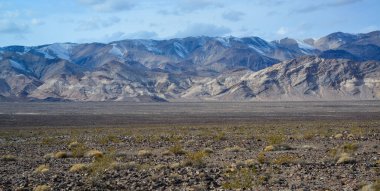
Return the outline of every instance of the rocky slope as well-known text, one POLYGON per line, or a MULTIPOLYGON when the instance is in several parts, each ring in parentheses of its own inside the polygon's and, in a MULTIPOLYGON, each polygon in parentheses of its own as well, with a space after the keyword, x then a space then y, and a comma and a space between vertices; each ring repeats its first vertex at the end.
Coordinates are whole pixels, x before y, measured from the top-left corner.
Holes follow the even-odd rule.
POLYGON ((366 34, 353 35, 342 33, 334 33, 315 41, 311 40, 299 41, 287 38, 278 41, 268 42, 257 37, 238 38, 232 37, 190 37, 181 39, 161 40, 126 40, 103 44, 99 43, 81 44, 68 43, 44 45, 35 47, 13 46, 0 48, 0 100, 46 100, 57 101, 62 100, 85 101, 159 101, 216 100, 246 101, 255 100, 285 100, 378 99, 379 75, 379 63, 371 60, 380 60, 379 31, 366 34))
POLYGON ((380 98, 380 62, 371 61, 363 62, 355 62, 344 59, 326 59, 312 56, 310 57, 303 57, 281 63, 257 72, 246 70, 233 72, 221 75, 216 78, 196 83, 182 95, 182 97, 195 99, 228 100, 250 101, 257 100, 342 100, 359 99, 364 100, 380 98))

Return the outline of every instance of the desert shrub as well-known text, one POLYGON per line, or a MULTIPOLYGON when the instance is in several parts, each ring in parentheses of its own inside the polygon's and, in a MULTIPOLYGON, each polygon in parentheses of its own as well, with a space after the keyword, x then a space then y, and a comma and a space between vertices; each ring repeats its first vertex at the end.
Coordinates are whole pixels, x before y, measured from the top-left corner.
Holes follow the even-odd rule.
POLYGON ((206 152, 202 151, 199 151, 195 152, 190 152, 186 154, 186 158, 184 162, 184 165, 187 166, 193 166, 200 167, 205 166, 205 158, 209 155, 206 152))
POLYGON ((45 173, 49 171, 49 166, 44 164, 45 165, 41 165, 37 167, 34 171, 34 173, 39 173, 37 174, 45 173))
POLYGON ((273 134, 269 135, 266 137, 267 141, 270 145, 275 145, 283 143, 286 139, 286 137, 282 134, 273 134))
POLYGON ((343 134, 339 133, 335 135, 334 138, 337 139, 341 139, 343 136, 343 134))
POLYGON ((167 167, 165 166, 167 165, 160 164, 158 164, 154 166, 153 169, 159 171, 167 167))
POLYGON ((68 158, 69 156, 70 155, 66 152, 62 151, 59 151, 54 154, 54 158, 68 158))
POLYGON ((83 157, 86 153, 86 152, 88 149, 83 143, 75 142, 74 142, 70 144, 69 147, 73 156, 76 157, 83 157))
POLYGON ((233 146, 235 147, 228 147, 224 149, 225 151, 230 152, 242 152, 246 151, 246 149, 238 146, 233 146))
POLYGON ((338 147, 331 149, 328 151, 328 155, 335 160, 337 164, 354 163, 355 161, 355 159, 350 155, 357 151, 359 147, 359 145, 355 143, 346 143, 338 147))
POLYGON ((71 149, 79 146, 81 144, 79 142, 75 141, 72 142, 68 144, 70 145, 68 145, 69 149, 71 149))
POLYGON ((87 151, 84 156, 87 157, 89 157, 100 158, 104 156, 102 152, 97 150, 89 150, 91 151, 87 151))
POLYGON ((164 150, 161 154, 163 155, 161 156, 166 156, 174 154, 169 150, 164 150))
POLYGON ((344 152, 349 153, 353 153, 358 150, 359 146, 358 144, 354 143, 347 143, 343 145, 342 144, 341 150, 344 152))
POLYGON ((174 162, 176 163, 172 163, 168 166, 172 169, 175 169, 180 167, 182 165, 180 163, 174 162))
POLYGON ((229 190, 236 190, 241 189, 246 190, 250 190, 257 186, 260 182, 257 175, 258 175, 256 168, 242 168, 235 171, 231 171, 226 174, 226 180, 222 185, 223 188, 229 190))
POLYGON ((351 155, 347 153, 341 153, 336 163, 338 164, 342 164, 355 163, 356 161, 353 157, 349 156, 351 155))
POLYGON ((227 140, 227 136, 226 136, 225 132, 221 131, 219 132, 215 135, 213 137, 214 140, 217 141, 227 140))
POLYGON ((34 189, 33 187, 33 191, 50 191, 51 189, 51 187, 47 185, 38 185, 40 186, 36 186, 34 189))
POLYGON ((303 134, 303 138, 307 140, 310 140, 314 138, 315 134, 312 132, 307 132, 303 134))
POLYGON ((112 135, 102 136, 98 141, 98 143, 104 145, 106 145, 112 143, 119 143, 122 141, 115 135, 110 134, 112 135))
POLYGON ((214 150, 210 148, 204 148, 203 151, 208 154, 214 153, 214 150))
POLYGON ((184 138, 180 135, 174 134, 172 134, 168 137, 167 141, 168 141, 172 143, 176 143, 182 140, 184 138))
POLYGON ((41 144, 46 145, 52 145, 56 143, 56 142, 55 138, 51 137, 43 137, 43 140, 42 138, 41 144))
POLYGON ((266 163, 268 159, 266 157, 264 152, 259 152, 261 153, 258 153, 257 157, 257 161, 261 164, 262 164, 266 163))
POLYGON ((102 153, 102 157, 95 157, 95 159, 88 167, 89 174, 96 177, 101 175, 105 172, 109 170, 113 169, 114 165, 114 159, 113 155, 103 155, 102 153))
POLYGON ((244 161, 244 165, 248 167, 253 167, 256 163, 257 162, 253 159, 248 159, 244 161))
POLYGON ((139 157, 148 157, 153 155, 153 153, 149 150, 139 150, 137 154, 139 157))
POLYGON ((169 151, 176 155, 182 155, 186 154, 186 152, 181 145, 177 144, 169 148, 169 151))
POLYGON ((18 159, 13 155, 8 154, 1 157, 2 162, 3 161, 15 161, 18 159))
POLYGON ((75 164, 70 167, 69 172, 79 172, 87 170, 89 165, 88 164, 78 163, 79 164, 75 164))
POLYGON ((284 144, 279 144, 277 145, 270 145, 264 148, 265 153, 266 152, 273 151, 279 151, 292 150, 293 148, 288 145, 284 144))
POLYGON ((272 160, 272 163, 280 165, 289 164, 296 163, 297 161, 297 157, 293 155, 287 154, 283 154, 285 155, 281 155, 276 157, 272 160))

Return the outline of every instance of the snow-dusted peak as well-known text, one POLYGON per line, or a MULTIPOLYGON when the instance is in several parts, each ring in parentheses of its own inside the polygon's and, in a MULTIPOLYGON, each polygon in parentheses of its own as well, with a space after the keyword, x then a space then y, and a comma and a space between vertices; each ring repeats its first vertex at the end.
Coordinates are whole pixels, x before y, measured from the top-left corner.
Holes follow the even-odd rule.
POLYGON ((71 57, 73 47, 77 44, 67 43, 55 43, 39 48, 37 51, 45 55, 45 58, 51 59, 58 58, 64 59, 69 61, 71 60, 70 55, 71 57))
POLYGON ((124 55, 120 48, 118 48, 116 44, 112 44, 111 43, 112 47, 109 51, 109 53, 116 56, 120 58, 122 58, 124 55))
POLYGON ((178 42, 174 42, 173 45, 174 45, 174 49, 177 55, 181 57, 181 58, 185 58, 185 57, 188 53, 188 51, 182 44, 178 42))
POLYGON ((296 40, 299 47, 299 48, 303 49, 312 50, 316 49, 314 47, 308 44, 301 40, 296 40))
POLYGON ((22 64, 13 60, 9 60, 11 67, 12 67, 19 70, 23 71, 27 71, 26 67, 22 64))

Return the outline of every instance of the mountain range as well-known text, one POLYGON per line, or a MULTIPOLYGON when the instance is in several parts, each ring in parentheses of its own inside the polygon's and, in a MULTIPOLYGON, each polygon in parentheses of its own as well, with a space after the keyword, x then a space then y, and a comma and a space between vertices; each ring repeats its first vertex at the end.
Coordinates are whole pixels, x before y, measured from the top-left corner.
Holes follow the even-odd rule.
POLYGON ((351 34, 339 32, 331 34, 316 40, 312 39, 298 40, 287 38, 269 42, 257 37, 193 37, 163 40, 125 40, 108 43, 58 43, 31 47, 25 46, 10 46, 0 48, 0 100, 8 101, 144 101, 233 101, 280 100, 284 101, 295 100, 367 100, 380 99, 380 30, 364 34, 351 34))

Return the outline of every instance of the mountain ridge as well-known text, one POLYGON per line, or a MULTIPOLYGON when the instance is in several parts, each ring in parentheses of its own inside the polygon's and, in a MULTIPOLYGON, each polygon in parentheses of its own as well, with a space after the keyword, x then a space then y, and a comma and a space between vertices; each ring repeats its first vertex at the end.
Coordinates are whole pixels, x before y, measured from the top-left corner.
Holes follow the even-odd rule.
POLYGON ((0 100, 40 100, 59 101, 63 100, 80 101, 149 101, 210 100, 243 101, 266 100, 324 100, 347 99, 379 99, 376 78, 366 78, 367 74, 377 76, 380 57, 380 31, 376 31, 364 34, 333 33, 315 41, 309 40, 300 41, 289 38, 269 42, 257 37, 192 37, 162 40, 124 40, 111 42, 106 44, 98 43, 57 43, 30 47, 10 46, 0 48, 0 100), (275 74, 275 68, 284 75, 291 75, 283 69, 290 65, 299 69, 297 76, 308 76, 303 82, 295 83, 293 77, 284 78, 275 74), (339 86, 324 83, 328 79, 320 70, 329 71, 336 76, 331 81, 342 83, 352 80, 351 84, 339 86), (361 66, 372 65, 376 66, 372 72, 361 66), (246 79, 236 77, 236 75, 252 76, 246 79), (318 70, 319 74, 313 74, 308 70, 318 70), (307 67, 311 62, 314 67, 307 67), (333 69, 328 64, 335 65, 333 69), (324 81, 318 80, 324 77, 324 81))

